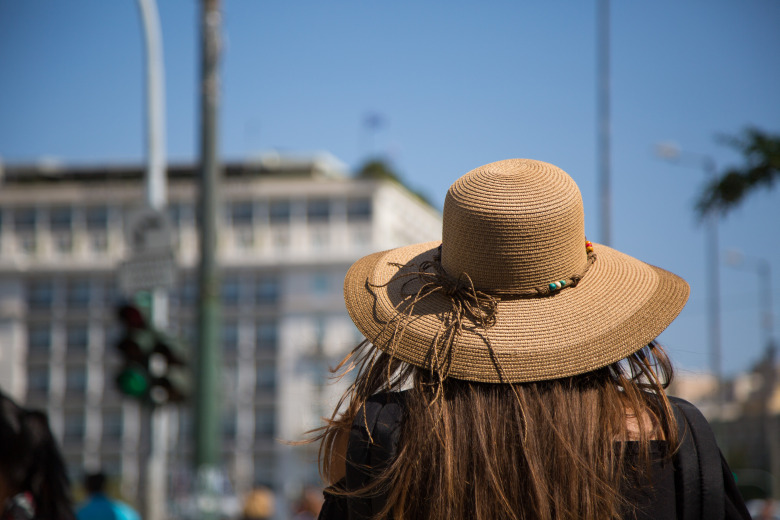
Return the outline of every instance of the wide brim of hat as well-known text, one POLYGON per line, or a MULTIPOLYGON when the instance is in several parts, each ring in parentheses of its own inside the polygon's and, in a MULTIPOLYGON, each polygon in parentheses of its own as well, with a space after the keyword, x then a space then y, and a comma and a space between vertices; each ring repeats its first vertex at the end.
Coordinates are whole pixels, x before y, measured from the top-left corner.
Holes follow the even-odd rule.
MULTIPOLYGON (((624 359, 654 340, 680 313, 689 296, 689 286, 682 278, 603 245, 595 244, 596 260, 576 287, 566 288, 548 296, 499 300, 495 324, 487 329, 468 326, 461 331, 447 361, 447 377, 482 382, 522 382, 548 380, 586 373, 624 359)), ((389 342, 390 332, 398 327, 397 305, 421 283, 414 277, 402 276, 418 270, 421 263, 433 259, 439 245, 439 241, 413 245, 371 254, 354 263, 346 275, 344 290, 346 306, 351 318, 362 334, 378 348, 405 362, 424 368, 430 368, 434 338, 442 326, 442 318, 452 309, 451 301, 441 294, 433 294, 416 303, 411 314, 402 318, 402 333, 396 333, 394 341, 389 342)))

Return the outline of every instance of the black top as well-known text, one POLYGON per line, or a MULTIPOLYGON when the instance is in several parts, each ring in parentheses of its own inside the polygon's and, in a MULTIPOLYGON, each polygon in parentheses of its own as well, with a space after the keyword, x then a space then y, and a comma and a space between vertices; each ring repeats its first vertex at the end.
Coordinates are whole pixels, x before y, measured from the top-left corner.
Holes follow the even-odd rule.
MULTIPOLYGON (((672 458, 665 456, 666 444, 662 441, 651 441, 651 473, 648 480, 635 472, 628 472, 628 480, 620 491, 630 506, 623 514, 625 520, 666 520, 699 518, 707 520, 717 517, 726 520, 751 519, 735 483, 730 469, 717 448, 708 426, 696 408, 684 401, 671 397, 672 402, 683 412, 676 413, 682 437, 680 452, 672 458), (707 438, 711 437, 710 446, 703 442, 694 446, 693 439, 707 438), (722 507, 710 502, 723 499, 722 507), (701 463, 708 449, 713 452, 701 463)), ((336 484, 336 488, 354 490, 362 488, 395 457, 400 434, 404 404, 403 393, 383 393, 371 397, 353 422, 347 450, 347 476, 336 484), (373 442, 369 441, 366 426, 370 430, 373 442)), ((383 508, 387 497, 348 498, 331 494, 327 489, 320 519, 369 519, 383 508)), ((628 442, 626 446, 626 464, 636 468, 639 454, 637 442, 628 442)))

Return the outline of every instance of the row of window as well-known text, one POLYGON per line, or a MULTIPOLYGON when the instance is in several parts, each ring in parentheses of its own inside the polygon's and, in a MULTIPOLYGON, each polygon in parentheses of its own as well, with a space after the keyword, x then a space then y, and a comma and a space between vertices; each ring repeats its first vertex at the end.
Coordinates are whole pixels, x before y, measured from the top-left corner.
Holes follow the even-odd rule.
MULTIPOLYGON (((120 300, 120 294, 113 279, 100 279, 78 278, 58 280, 48 277, 30 279, 26 286, 26 299, 27 307, 31 312, 50 311, 56 306, 63 307, 70 313, 91 309, 111 314, 120 300)), ((282 290, 280 277, 270 275, 248 274, 228 274, 223 277, 220 289, 220 301, 223 306, 229 308, 237 307, 246 308, 254 306, 265 307, 275 306, 280 302, 282 290)), ((340 295, 344 275, 342 271, 326 272, 322 271, 301 275, 302 280, 295 280, 295 291, 317 298, 340 295)), ((169 293, 169 301, 172 309, 194 308, 197 303, 197 287, 194 279, 188 278, 169 293)))
MULTIPOLYGON (((51 368, 47 365, 32 364, 28 367, 27 376, 27 383, 28 401, 35 403, 44 403, 48 400, 51 389, 51 368)), ((68 365, 65 370, 65 395, 67 399, 72 399, 79 401, 85 398, 87 386, 88 371, 86 365, 68 365)), ((255 390, 257 394, 265 394, 275 391, 277 385, 276 368, 273 362, 257 364, 255 372, 255 390)), ((117 397, 110 371, 106 370, 107 377, 105 383, 111 396, 117 397)))
POLYGON ((115 282, 108 279, 72 278, 63 280, 58 291, 62 293, 57 295, 62 299, 55 300, 55 289, 58 285, 54 278, 36 278, 29 280, 26 289, 27 307, 32 310, 49 310, 57 303, 65 306, 70 310, 87 309, 91 304, 101 308, 110 308, 117 302, 118 294, 115 282))
MULTIPOLYGON (((242 201, 233 201, 226 211, 226 220, 236 227, 251 226, 258 221, 266 220, 272 224, 287 224, 293 217, 294 202, 286 199, 270 200, 266 203, 248 200, 242 201)), ((357 198, 347 199, 345 206, 340 206, 338 201, 326 198, 313 198, 305 201, 305 218, 307 222, 314 223, 328 222, 336 214, 342 210, 348 222, 370 221, 372 214, 372 207, 370 198, 357 198)), ((182 217, 188 214, 188 206, 181 204, 173 204, 170 209, 170 214, 175 226, 183 220, 182 217)))
MULTIPOLYGON (((243 225, 235 222, 233 240, 227 243, 229 247, 234 247, 242 251, 262 250, 267 251, 286 251, 293 245, 291 228, 287 226, 272 226, 266 240, 257 235, 258 228, 252 225, 243 225)), ((72 230, 53 231, 50 237, 50 244, 46 250, 60 256, 67 256, 77 253, 101 257, 109 252, 109 235, 106 230, 91 231, 85 236, 78 237, 81 241, 77 247, 76 236, 72 230)), ((310 226, 304 241, 297 244, 316 250, 324 250, 336 244, 364 247, 371 243, 371 226, 363 222, 351 225, 343 235, 337 235, 327 226, 310 226)), ((32 230, 16 233, 15 242, 16 253, 24 256, 33 257, 41 253, 41 237, 32 230)), ((173 227, 173 238, 175 247, 181 247, 180 227, 173 227)))
MULTIPOLYGON (((27 331, 27 352, 30 359, 34 361, 46 357, 50 354, 54 340, 54 325, 50 322, 36 322, 28 322, 27 331)), ((90 331, 89 324, 84 322, 72 322, 64 324, 64 340, 67 357, 86 355, 90 344, 90 331)), ((267 352, 275 352, 278 340, 278 327, 275 321, 268 319, 260 319, 254 322, 254 348, 258 351, 267 352)), ((228 320, 222 325, 221 344, 222 349, 229 352, 238 350, 239 344, 239 323, 234 320, 228 320)), ((106 343, 112 345, 118 338, 118 331, 113 327, 106 337, 102 336, 106 343)), ((189 338, 194 336, 193 324, 189 324, 182 327, 183 335, 189 338)))
MULTIPOLYGON (((73 206, 52 206, 44 213, 39 208, 31 207, 21 207, 9 209, 5 212, 0 211, 0 230, 3 230, 3 219, 5 215, 11 228, 18 233, 34 232, 40 223, 45 223, 51 231, 68 231, 72 229, 78 213, 73 206)), ((83 208, 83 227, 90 231, 104 231, 108 230, 109 212, 107 205, 83 208)))
MULTIPOLYGON (((42 310, 51 310, 56 304, 65 306, 70 311, 94 307, 100 309, 112 309, 119 302, 119 293, 114 281, 78 278, 64 280, 60 286, 54 278, 36 278, 29 281, 26 288, 27 308, 33 311, 42 310)), ((220 294, 223 306, 249 305, 273 305, 278 303, 280 295, 280 279, 272 276, 247 274, 240 276, 228 275, 223 278, 220 294)), ((170 292, 171 302, 173 306, 191 307, 195 305, 197 296, 197 286, 191 278, 170 292)), ((321 275, 314 275, 312 282, 312 291, 319 294, 325 286, 330 287, 327 282, 323 282, 321 275)))
MULTIPOLYGON (((86 415, 84 410, 69 410, 64 413, 63 419, 62 440, 64 444, 79 443, 83 442, 86 434, 86 415)), ((101 431, 103 443, 118 443, 123 436, 125 423, 124 416, 121 408, 101 410, 101 431)), ((254 410, 254 435, 256 439, 268 439, 274 436, 276 429, 275 413, 273 408, 259 408, 254 410)), ((222 422, 222 440, 230 441, 235 439, 237 433, 236 416, 225 416, 222 422)), ((189 422, 185 420, 180 434, 187 437, 191 434, 190 430, 191 426, 189 422)))
MULTIPOLYGON (((108 231, 110 214, 108 206, 96 206, 81 208, 70 206, 52 206, 45 209, 30 206, 0 210, 0 232, 7 229, 24 234, 36 231, 40 224, 55 232, 72 231, 76 226, 90 231, 108 231)), ((248 200, 231 202, 225 209, 225 220, 238 227, 253 225, 258 221, 265 220, 273 224, 287 224, 293 217, 294 202, 288 199, 280 199, 266 202, 248 200)), ((348 222, 370 221, 372 214, 371 198, 349 198, 342 207, 337 201, 326 198, 313 198, 305 201, 305 219, 310 222, 328 222, 341 208, 348 222)), ((174 226, 179 227, 188 221, 194 223, 194 205, 187 203, 171 203, 168 207, 168 214, 174 226)))

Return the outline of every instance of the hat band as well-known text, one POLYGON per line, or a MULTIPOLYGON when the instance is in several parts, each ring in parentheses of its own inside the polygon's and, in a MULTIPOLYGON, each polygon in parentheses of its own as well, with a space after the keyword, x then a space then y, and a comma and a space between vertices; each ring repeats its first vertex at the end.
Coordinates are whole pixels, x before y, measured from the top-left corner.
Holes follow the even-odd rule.
MULTIPOLYGON (((395 282, 403 281, 401 292, 403 298, 395 308, 395 315, 385 325, 373 342, 382 341, 386 347, 386 352, 392 356, 413 314, 416 304, 435 294, 439 294, 447 299, 451 308, 442 315, 442 322, 433 339, 428 368, 437 373, 440 378, 446 378, 451 360, 451 353, 464 329, 473 327, 465 322, 467 318, 474 326, 486 332, 496 324, 498 303, 502 300, 548 296, 559 291, 576 286, 596 260, 592 245, 587 246, 587 261, 582 271, 561 280, 546 285, 523 290, 477 290, 468 273, 462 273, 457 279, 446 273, 441 264, 441 245, 431 259, 420 263, 415 271, 397 274, 383 284, 374 284, 367 280, 367 286, 375 288, 386 287, 395 282), (416 280, 422 281, 422 285, 414 290, 407 291, 408 284, 416 280)), ((501 365, 496 365, 500 378, 505 378, 501 365)), ((488 347, 492 352, 492 345, 486 333, 485 338, 488 347)), ((407 266, 397 263, 390 263, 400 269, 407 266)), ((493 359, 497 363, 498 359, 494 354, 493 359)))
MULTIPOLYGON (((549 296, 551 294, 556 293, 563 289, 574 287, 579 283, 596 259, 591 242, 586 242, 587 260, 585 265, 581 271, 562 279, 556 280, 547 284, 525 289, 480 289, 479 292, 504 300, 549 296)), ((419 275, 420 279, 429 282, 426 278, 433 273, 426 272, 432 268, 435 272, 447 295, 462 288, 475 290, 472 280, 467 273, 462 273, 457 279, 445 271, 441 263, 441 256, 442 246, 440 245, 431 260, 425 261, 419 265, 420 271, 415 273, 408 273, 419 275)), ((392 264, 401 267, 403 266, 399 264, 392 264)))

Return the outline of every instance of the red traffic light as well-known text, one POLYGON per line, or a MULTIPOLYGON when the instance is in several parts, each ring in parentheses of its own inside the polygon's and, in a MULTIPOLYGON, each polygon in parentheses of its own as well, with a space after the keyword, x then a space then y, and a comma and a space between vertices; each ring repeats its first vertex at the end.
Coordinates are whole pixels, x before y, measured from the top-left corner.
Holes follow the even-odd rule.
POLYGON ((120 320, 127 328, 140 329, 147 328, 147 319, 144 313, 136 306, 128 304, 118 307, 117 313, 120 320))

